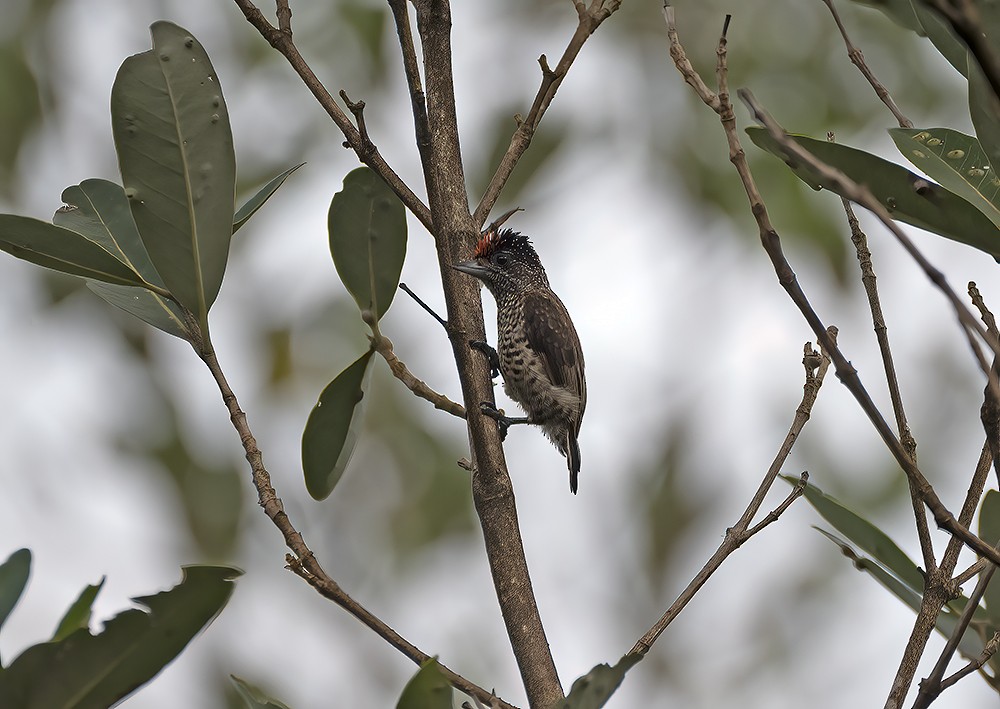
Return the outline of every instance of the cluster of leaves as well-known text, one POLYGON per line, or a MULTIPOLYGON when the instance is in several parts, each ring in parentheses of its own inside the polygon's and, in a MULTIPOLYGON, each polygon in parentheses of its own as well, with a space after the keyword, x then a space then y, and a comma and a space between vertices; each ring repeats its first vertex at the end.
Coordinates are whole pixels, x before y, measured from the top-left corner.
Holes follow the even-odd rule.
MULTIPOLYGON (((184 566, 182 582, 168 591, 133 599, 147 610, 129 609, 105 622, 101 633, 94 634, 89 627, 93 604, 105 580, 87 586, 65 613, 49 641, 31 646, 6 665, 0 665, 0 706, 29 709, 49 707, 112 706, 148 682, 181 652, 195 635, 212 622, 227 603, 241 570, 222 566, 184 566)), ((0 567, 0 630, 25 590, 30 575, 31 553, 25 548, 13 553, 0 567)))

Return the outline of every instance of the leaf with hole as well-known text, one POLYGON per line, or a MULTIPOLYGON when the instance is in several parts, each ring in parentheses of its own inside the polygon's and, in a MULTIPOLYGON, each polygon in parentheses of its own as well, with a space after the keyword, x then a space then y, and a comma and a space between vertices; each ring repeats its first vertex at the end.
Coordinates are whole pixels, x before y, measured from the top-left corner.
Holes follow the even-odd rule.
POLYGON ((233 220, 233 233, 239 230, 266 202, 281 186, 287 177, 306 163, 301 163, 286 170, 272 179, 261 188, 237 210, 233 220))
POLYGON ((395 709, 453 709, 453 689, 442 673, 436 658, 431 658, 422 664, 420 668, 405 686, 395 709))
POLYGON ((46 709, 50 707, 110 707, 132 693, 155 676, 184 649, 191 640, 213 620, 227 603, 240 572, 230 567, 206 566, 184 566, 182 582, 168 591, 133 599, 147 610, 126 610, 104 623, 102 632, 94 635, 84 626, 60 640, 34 645, 23 652, 0 675, 0 706, 27 709, 46 709))
POLYGON ((407 231, 404 206, 395 194, 376 173, 365 166, 352 171, 345 177, 343 190, 333 196, 328 216, 330 250, 340 278, 362 311, 373 311, 379 320, 390 306, 397 288, 406 250, 407 231))
POLYGON ((354 451, 366 401, 365 390, 369 382, 373 350, 369 350, 339 374, 322 392, 307 421, 302 440, 302 460, 307 490, 315 500, 323 500, 328 496, 339 481, 354 451))
POLYGON ((231 126, 218 77, 204 48, 187 30, 162 20, 151 25, 153 49, 126 59, 116 76, 111 95, 112 128, 126 195, 135 222, 152 263, 171 294, 206 326, 208 310, 218 294, 225 270, 233 227, 235 192, 235 159, 231 126))
MULTIPOLYGON (((900 166, 866 152, 840 144, 793 134, 792 139, 822 162, 841 171, 858 184, 866 185, 876 199, 887 208, 893 218, 984 251, 996 258, 1000 258, 1000 232, 986 216, 963 198, 936 184, 900 166)), ((750 127, 745 130, 755 144, 785 161, 795 175, 815 189, 827 189, 839 194, 835 185, 821 177, 816 171, 785 154, 784 149, 761 127, 750 127)))

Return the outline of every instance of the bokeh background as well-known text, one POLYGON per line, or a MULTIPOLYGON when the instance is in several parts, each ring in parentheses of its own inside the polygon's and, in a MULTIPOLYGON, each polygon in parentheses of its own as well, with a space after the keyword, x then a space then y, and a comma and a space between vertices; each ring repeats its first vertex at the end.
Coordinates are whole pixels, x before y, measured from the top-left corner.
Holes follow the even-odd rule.
MULTIPOLYGON (((590 39, 560 90, 535 143, 498 206, 526 208, 510 224, 533 237, 555 287, 574 315, 587 355, 589 390, 580 496, 568 494, 564 462, 536 430, 513 430, 506 444, 535 591, 563 684, 627 651, 699 569, 745 506, 786 431, 802 391, 801 354, 810 333, 779 285, 763 252, 716 118, 683 83, 670 61, 658 2, 629 2, 590 39)), ((321 388, 366 347, 365 330, 329 259, 325 231, 328 202, 357 159, 285 63, 225 0, 4 0, 0 40, 0 210, 49 219, 64 188, 92 176, 118 180, 108 112, 111 84, 123 58, 149 48, 148 25, 159 18, 184 24, 205 44, 219 73, 234 123, 241 187, 246 193, 294 163, 308 161, 233 242, 230 266, 211 320, 220 360, 249 417, 286 508, 326 568, 348 591, 424 650, 515 704, 524 701, 491 584, 466 473, 454 463, 468 453, 464 426, 411 395, 377 365, 363 436, 345 478, 325 503, 308 498, 299 463, 300 432, 321 388)), ((282 539, 257 508, 241 448, 208 373, 185 344, 116 312, 77 283, 2 255, 0 259, 0 487, 0 557, 26 545, 34 551, 33 579, 0 640, 4 659, 47 637, 82 586, 108 576, 96 606, 98 621, 179 580, 183 563, 229 563, 246 570, 227 609, 173 664, 124 705, 131 709, 232 706, 227 674, 243 676, 294 707, 392 707, 414 666, 284 568, 282 539)), ((729 560, 628 677, 610 707, 829 707, 882 705, 911 628, 913 614, 850 565, 812 526, 822 521, 803 500, 729 560)), ((748 86, 787 128, 819 137, 834 129, 840 140, 901 162, 884 131, 893 121, 850 62, 822 1, 729 2, 676 3, 681 36, 694 63, 711 79, 723 15, 735 13, 729 35, 731 86, 748 86)), ((959 506, 981 446, 979 377, 948 305, 886 233, 864 217, 869 230, 901 382, 923 469, 952 510, 959 506)), ((502 3, 456 3, 453 12, 458 109, 470 190, 476 200, 539 84, 538 55, 556 61, 577 23, 571 2, 520 0, 502 3)), ((295 39, 326 86, 364 100, 371 137, 396 170, 422 193, 408 104, 388 9, 377 0, 293 1, 295 39)), ((881 367, 838 198, 812 192, 746 140, 752 166, 800 280, 887 415, 881 367)), ((784 472, 809 471, 813 482, 885 528, 914 559, 919 558, 903 477, 848 394, 831 375, 784 472)), ((869 9, 842 2, 838 6, 869 63, 916 125, 970 128, 961 81, 927 44, 869 9)), ((400 357, 435 389, 460 398, 449 346, 439 327, 402 294, 382 322, 400 357)), ((1000 309, 994 260, 965 246, 913 231, 918 243, 960 291, 971 278, 1000 309)), ((444 307, 431 237, 413 219, 403 279, 434 307, 444 307)), ((995 706, 996 696, 973 676, 941 696, 937 707, 995 706)), ((943 641, 936 636, 917 677, 926 676, 943 641)), ((767 504, 772 508, 788 491, 779 484, 767 504)))

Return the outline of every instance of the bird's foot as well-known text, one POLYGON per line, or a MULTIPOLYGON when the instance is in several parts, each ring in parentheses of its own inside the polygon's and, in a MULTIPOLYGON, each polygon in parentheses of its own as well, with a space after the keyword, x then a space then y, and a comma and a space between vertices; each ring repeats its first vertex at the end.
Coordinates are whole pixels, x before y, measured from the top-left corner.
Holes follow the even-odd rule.
POLYGON ((481 351, 486 357, 490 367, 491 379, 495 379, 500 373, 500 362, 497 350, 484 341, 476 340, 470 340, 469 345, 471 349, 481 351))
POLYGON ((513 425, 530 423, 529 417, 508 417, 502 411, 497 409, 491 402, 482 402, 480 405, 480 412, 484 415, 496 421, 498 425, 501 441, 505 441, 509 427, 513 425))

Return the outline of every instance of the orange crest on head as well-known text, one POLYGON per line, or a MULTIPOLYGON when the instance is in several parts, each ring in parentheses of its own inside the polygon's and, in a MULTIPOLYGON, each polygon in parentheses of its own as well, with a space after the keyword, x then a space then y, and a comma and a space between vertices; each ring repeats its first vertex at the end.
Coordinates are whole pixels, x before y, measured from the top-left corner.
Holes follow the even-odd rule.
POLYGON ((474 256, 476 259, 490 256, 496 248, 499 237, 496 229, 490 229, 482 235, 475 249, 474 256))

